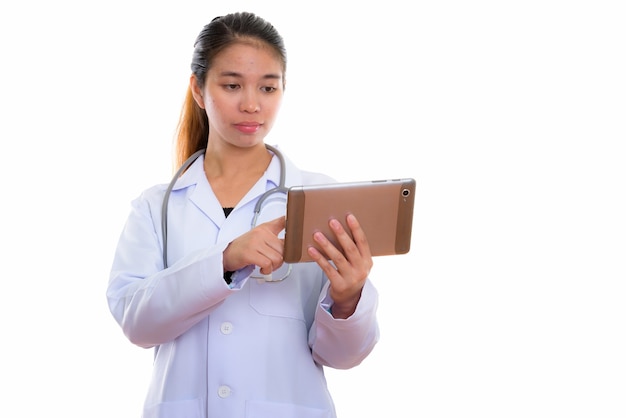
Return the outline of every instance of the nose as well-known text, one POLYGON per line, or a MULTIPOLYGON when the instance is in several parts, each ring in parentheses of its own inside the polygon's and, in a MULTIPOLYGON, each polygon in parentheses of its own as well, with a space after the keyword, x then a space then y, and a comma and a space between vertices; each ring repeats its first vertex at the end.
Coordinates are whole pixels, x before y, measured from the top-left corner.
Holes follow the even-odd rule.
POLYGON ((260 111, 260 102, 257 96, 257 91, 246 91, 242 96, 240 105, 240 109, 242 112, 253 113, 260 111))

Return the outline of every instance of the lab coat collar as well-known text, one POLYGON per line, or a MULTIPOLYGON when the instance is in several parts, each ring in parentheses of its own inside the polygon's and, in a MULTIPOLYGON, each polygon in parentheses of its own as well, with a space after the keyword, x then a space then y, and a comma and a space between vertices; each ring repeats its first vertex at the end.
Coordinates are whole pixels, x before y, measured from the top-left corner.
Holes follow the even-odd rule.
MULTIPOLYGON (((223 222, 225 218, 223 209, 214 195, 205 174, 204 167, 204 155, 200 155, 189 167, 186 171, 177 181, 172 190, 173 191, 181 190, 190 187, 195 186, 194 190, 190 196, 190 200, 202 211, 208 216, 219 224, 223 222)), ((238 204, 237 208, 257 198, 267 190, 271 189, 278 186, 280 179, 280 162, 278 157, 274 156, 262 178, 255 184, 238 204)), ((283 155, 285 163, 285 187, 289 187, 302 184, 302 173, 287 157, 283 155)))
MULTIPOLYGON (((194 185, 203 180, 207 182, 204 170, 204 155, 200 155, 197 159, 179 179, 172 190, 179 190, 194 185)), ((286 179, 286 186, 302 185, 302 177, 301 172, 290 159, 282 154, 285 161, 286 179)), ((278 184, 280 177, 280 166, 278 157, 274 157, 271 162, 265 174, 266 178, 274 183, 274 187, 278 184)), ((274 145, 275 148, 280 149, 278 145, 274 145)))
POLYGON ((186 172, 179 178, 172 190, 173 192, 190 187, 194 189, 188 195, 191 202, 200 210, 214 222, 218 225, 222 223, 225 218, 223 210, 219 202, 212 192, 211 187, 206 177, 204 169, 204 155, 200 155, 188 168, 186 172))

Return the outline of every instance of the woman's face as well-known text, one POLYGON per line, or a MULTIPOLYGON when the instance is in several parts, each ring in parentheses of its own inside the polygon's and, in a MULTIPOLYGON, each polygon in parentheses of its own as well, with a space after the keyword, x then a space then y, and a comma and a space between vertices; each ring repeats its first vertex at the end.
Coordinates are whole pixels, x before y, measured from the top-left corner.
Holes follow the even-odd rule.
POLYGON ((283 99, 283 75, 282 64, 270 48, 261 44, 236 43, 226 48, 215 57, 206 77, 204 88, 199 96, 200 91, 196 87, 194 93, 197 103, 206 110, 209 122, 209 144, 213 141, 224 141, 237 147, 250 147, 262 142, 272 127, 283 99))

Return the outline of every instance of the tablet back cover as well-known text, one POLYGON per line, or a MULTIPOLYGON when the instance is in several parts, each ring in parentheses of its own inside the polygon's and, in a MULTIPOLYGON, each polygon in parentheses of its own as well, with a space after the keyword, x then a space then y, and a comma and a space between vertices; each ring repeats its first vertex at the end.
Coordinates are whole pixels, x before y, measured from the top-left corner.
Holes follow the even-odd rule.
POLYGON ((284 261, 290 263, 312 261, 307 252, 308 246, 314 246, 324 253, 312 239, 314 231, 321 231, 337 248, 341 249, 327 222, 332 218, 339 220, 347 231, 346 216, 350 213, 354 214, 365 232, 373 256, 401 254, 407 253, 410 249, 415 189, 416 183, 413 178, 396 179, 300 186, 291 187, 288 192, 286 217, 284 261))

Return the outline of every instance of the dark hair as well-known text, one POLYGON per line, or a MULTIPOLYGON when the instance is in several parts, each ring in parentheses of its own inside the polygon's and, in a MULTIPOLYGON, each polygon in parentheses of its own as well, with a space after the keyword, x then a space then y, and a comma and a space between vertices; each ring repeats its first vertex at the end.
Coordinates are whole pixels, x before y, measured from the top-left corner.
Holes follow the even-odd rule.
MULTIPOLYGON (((209 24, 205 25, 195 41, 191 66, 191 70, 195 77, 200 88, 204 88, 207 73, 210 69, 215 56, 227 47, 235 43, 248 42, 261 42, 270 46, 282 63, 283 79, 284 84, 286 69, 286 52, 283 39, 274 27, 268 22, 252 13, 246 12, 238 12, 214 18, 209 24)), ((181 112, 176 137, 176 154, 175 169, 179 168, 187 158, 200 149, 206 148, 209 130, 208 119, 204 110, 198 106, 193 97, 189 86, 181 112)))

